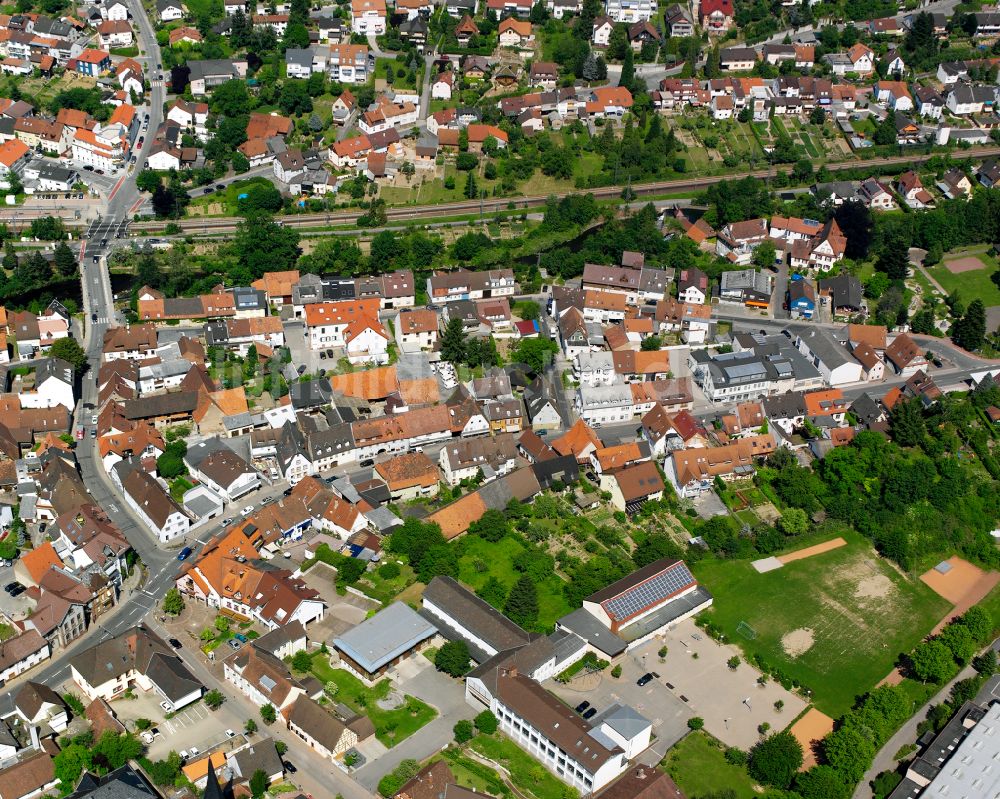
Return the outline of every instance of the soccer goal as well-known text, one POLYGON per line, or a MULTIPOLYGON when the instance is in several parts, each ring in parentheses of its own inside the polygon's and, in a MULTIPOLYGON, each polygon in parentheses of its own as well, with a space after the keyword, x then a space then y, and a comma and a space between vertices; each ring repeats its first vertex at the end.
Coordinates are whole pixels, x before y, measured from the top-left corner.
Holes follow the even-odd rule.
POLYGON ((748 640, 756 640, 757 634, 753 627, 744 621, 740 621, 737 627, 737 632, 748 640))

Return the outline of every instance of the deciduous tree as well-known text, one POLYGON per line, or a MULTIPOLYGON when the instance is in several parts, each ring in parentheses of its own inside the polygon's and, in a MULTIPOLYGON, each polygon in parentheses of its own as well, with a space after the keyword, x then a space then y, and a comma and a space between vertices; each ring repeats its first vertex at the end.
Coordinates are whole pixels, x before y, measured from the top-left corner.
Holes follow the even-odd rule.
POLYGON ((457 678, 462 676, 469 670, 470 656, 468 645, 461 639, 445 643, 436 653, 434 662, 437 669, 457 678))
POLYGON ((757 743, 750 751, 748 769, 751 775, 762 783, 784 789, 788 788, 803 762, 802 746, 794 736, 787 732, 780 732, 757 743))

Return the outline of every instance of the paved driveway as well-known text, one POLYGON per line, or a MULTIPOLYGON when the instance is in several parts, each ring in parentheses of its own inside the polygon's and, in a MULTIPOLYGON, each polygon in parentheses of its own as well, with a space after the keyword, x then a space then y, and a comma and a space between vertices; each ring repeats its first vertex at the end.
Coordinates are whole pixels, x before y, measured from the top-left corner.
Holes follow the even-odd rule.
POLYGON ((464 700, 464 684, 437 671, 429 661, 420 654, 405 663, 397 687, 403 693, 414 696, 436 708, 439 714, 436 719, 356 772, 353 776, 357 782, 367 789, 374 791, 380 778, 392 770, 404 759, 414 759, 420 761, 438 752, 452 741, 454 724, 461 719, 472 719, 478 711, 464 700))

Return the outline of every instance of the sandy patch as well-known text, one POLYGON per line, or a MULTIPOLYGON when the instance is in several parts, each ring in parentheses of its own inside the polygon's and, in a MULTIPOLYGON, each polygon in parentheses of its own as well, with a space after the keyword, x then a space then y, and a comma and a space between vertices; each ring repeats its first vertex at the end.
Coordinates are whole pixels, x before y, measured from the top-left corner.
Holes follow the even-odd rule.
POLYGON ((803 749, 804 761, 800 770, 806 770, 817 764, 815 749, 820 740, 832 731, 834 726, 833 719, 814 708, 810 708, 789 730, 800 743, 803 749))
POLYGON ((799 628, 784 635, 781 642, 784 650, 790 657, 798 657, 805 653, 813 646, 814 640, 814 636, 813 631, 809 628, 799 628))
POLYGON ((820 554, 845 546, 847 542, 842 538, 839 537, 823 543, 801 549, 778 557, 781 562, 785 564, 820 554))
POLYGON ((855 597, 860 599, 883 598, 887 597, 893 591, 895 587, 890 579, 884 575, 880 574, 863 579, 859 582, 855 591, 855 597))
POLYGON ((986 267, 986 264, 977 257, 973 256, 966 256, 950 260, 944 261, 944 266, 953 274, 960 274, 965 272, 978 270, 986 267))

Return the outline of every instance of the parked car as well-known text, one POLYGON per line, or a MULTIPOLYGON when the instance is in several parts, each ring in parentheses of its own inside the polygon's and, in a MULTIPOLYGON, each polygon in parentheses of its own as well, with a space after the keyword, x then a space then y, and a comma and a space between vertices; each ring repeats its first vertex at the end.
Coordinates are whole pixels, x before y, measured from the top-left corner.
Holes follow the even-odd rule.
POLYGON ((226 737, 231 739, 231 738, 235 738, 236 734, 233 730, 229 729, 226 729, 225 732, 226 737))
POLYGON ((247 516, 254 512, 254 505, 251 504, 243 508, 241 512, 242 516, 247 516))
POLYGON ((25 592, 27 590, 25 586, 19 585, 10 592, 10 597, 14 598, 25 592))
POLYGON ((242 646, 242 642, 234 638, 229 640, 229 646, 235 650, 237 650, 242 646))
POLYGON ((636 683, 639 687, 643 687, 649 683, 654 679, 652 673, 646 673, 639 678, 636 683))
POLYGON ((182 648, 182 642, 176 638, 168 638, 168 642, 173 648, 178 649, 182 648))
POLYGON ((360 461, 359 466, 364 468, 373 466, 375 462, 374 459, 369 459, 371 458, 360 461))
MULTIPOLYGON (((172 712, 172 708, 170 704, 165 701, 159 703, 160 708, 165 712, 172 712)), ((181 752, 182 760, 186 756, 187 752, 181 752)))
POLYGON ((289 773, 294 774, 297 772, 297 768, 289 761, 284 761, 283 764, 285 770, 289 773))
POLYGON ((12 581, 5 586, 4 589, 7 593, 10 593, 18 587, 20 583, 16 581, 12 581))
POLYGON ((191 547, 185 546, 179 553, 177 557, 178 561, 183 561, 187 559, 191 555, 193 551, 191 547))
POLYGON ((240 633, 236 633, 233 637, 238 640, 242 643, 246 643, 249 640, 248 637, 240 633))
POLYGON ((585 712, 590 706, 589 701, 583 701, 575 708, 575 712, 581 714, 585 712))
POLYGON ((581 717, 585 720, 589 720, 598 713, 597 708, 592 707, 586 711, 581 717))
POLYGON ((227 527, 235 520, 232 518, 227 518, 222 521, 222 526, 227 527))

